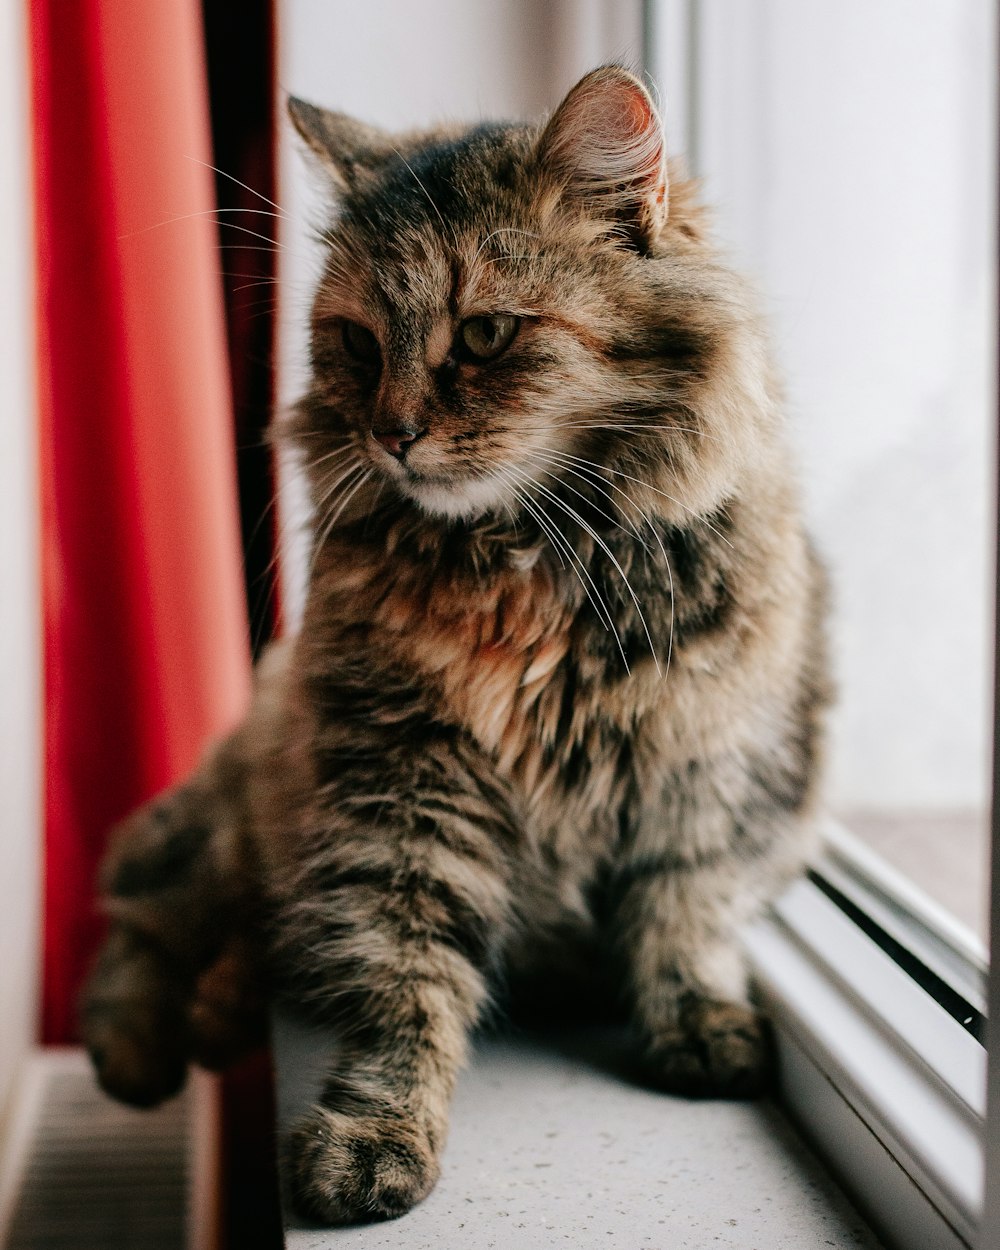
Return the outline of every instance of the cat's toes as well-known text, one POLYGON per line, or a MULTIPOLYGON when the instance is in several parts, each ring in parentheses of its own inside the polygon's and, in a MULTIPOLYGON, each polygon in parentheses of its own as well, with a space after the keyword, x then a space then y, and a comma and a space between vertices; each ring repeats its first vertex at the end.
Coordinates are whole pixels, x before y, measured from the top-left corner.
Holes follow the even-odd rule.
POLYGON ((771 1038, 765 1022, 750 1008, 739 1004, 693 998, 683 1007, 677 1028, 661 1034, 651 1041, 644 1054, 644 1066, 650 1083, 667 1092, 695 1098, 753 1098, 765 1092, 770 1083, 773 1066, 771 1038))
POLYGON ((395 1218, 402 1215, 430 1193, 439 1175, 438 1163, 425 1132, 410 1120, 401 1116, 352 1116, 317 1106, 293 1129, 288 1144, 293 1197, 301 1213, 324 1224, 345 1224, 395 1218))

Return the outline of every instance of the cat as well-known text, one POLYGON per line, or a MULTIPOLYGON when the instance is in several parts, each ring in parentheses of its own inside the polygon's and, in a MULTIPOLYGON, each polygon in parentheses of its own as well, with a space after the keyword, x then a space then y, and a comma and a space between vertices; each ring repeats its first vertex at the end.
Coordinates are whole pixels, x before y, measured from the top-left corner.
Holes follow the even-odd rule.
POLYGON ((690 1096, 753 1096, 765 1085, 770 1057, 766 1029, 749 996, 738 930, 801 871, 811 852, 830 688, 824 642, 825 575, 805 532, 766 333, 745 286, 717 256, 694 186, 666 156, 663 129, 649 92, 628 70, 612 64, 585 75, 542 126, 496 124, 395 135, 293 99, 290 117, 324 173, 333 202, 311 323, 311 385, 279 435, 298 450, 312 494, 314 540, 302 628, 265 655, 249 717, 188 781, 136 813, 115 836, 103 873, 111 933, 84 996, 84 1031, 102 1086, 125 1101, 150 1105, 178 1090, 191 1059, 218 1067, 261 1029, 268 996, 329 1027, 333 1044, 323 1093, 286 1142, 294 1199, 305 1213, 330 1224, 397 1216, 425 1197, 436 1182, 453 1087, 475 1025, 505 988, 547 968, 570 997, 614 985, 628 1006, 644 1075, 654 1087, 690 1096))

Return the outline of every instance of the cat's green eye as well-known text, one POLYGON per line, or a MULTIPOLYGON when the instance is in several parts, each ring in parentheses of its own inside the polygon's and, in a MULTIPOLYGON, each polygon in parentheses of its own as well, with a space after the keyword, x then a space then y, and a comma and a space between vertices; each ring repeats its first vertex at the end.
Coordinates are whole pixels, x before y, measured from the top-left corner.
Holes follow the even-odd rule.
POLYGON ((457 356, 477 361, 485 361, 496 357, 508 347, 514 338, 520 325, 520 318, 510 314, 494 314, 469 318, 460 325, 456 340, 457 356))
POLYGON ((381 360, 381 353, 378 340, 372 332, 358 323, 350 321, 344 321, 342 329, 342 333, 344 346, 349 355, 361 362, 368 365, 378 365, 381 360))

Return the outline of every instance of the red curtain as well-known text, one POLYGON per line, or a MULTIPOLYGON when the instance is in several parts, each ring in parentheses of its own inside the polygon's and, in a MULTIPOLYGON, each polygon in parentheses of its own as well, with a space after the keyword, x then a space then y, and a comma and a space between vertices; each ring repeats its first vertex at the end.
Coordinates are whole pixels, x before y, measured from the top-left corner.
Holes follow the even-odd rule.
POLYGON ((38 303, 38 350, 46 730, 43 1040, 61 1042, 74 1038, 76 998, 100 932, 93 901, 94 873, 108 828, 129 809, 191 769, 206 742, 236 721, 249 697, 249 658, 238 527, 231 412, 217 253, 201 16, 197 0, 147 4, 129 0, 29 0, 32 53, 38 303))

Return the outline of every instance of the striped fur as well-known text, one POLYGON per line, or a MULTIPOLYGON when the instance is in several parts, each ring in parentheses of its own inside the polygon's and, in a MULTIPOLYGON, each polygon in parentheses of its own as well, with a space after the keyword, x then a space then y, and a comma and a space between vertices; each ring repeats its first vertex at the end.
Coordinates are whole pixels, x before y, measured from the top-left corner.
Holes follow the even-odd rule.
POLYGON ((583 80, 544 128, 502 126, 394 137, 293 101, 293 117, 330 172, 337 198, 312 320, 312 384, 282 435, 298 449, 314 495, 316 533, 303 629, 265 659, 250 717, 187 784, 134 816, 115 841, 103 882, 114 929, 85 1001, 85 1028, 103 1084, 133 1102, 154 1102, 179 1086, 188 1058, 221 1064, 259 1027, 264 995, 328 1024, 337 1041, 322 1099, 290 1137, 290 1168, 303 1209, 332 1223, 397 1215, 427 1194, 437 1175, 449 1100, 470 1032, 499 991, 550 973, 573 995, 622 986, 650 1081, 668 1090, 700 1095, 752 1095, 767 1074, 765 1031, 751 1005, 735 931, 800 870, 808 855, 829 686, 823 649, 824 577, 805 536, 766 341, 746 289, 715 256, 690 184, 662 167, 662 134, 649 96, 625 71, 610 66, 583 80), (459 340, 466 320, 498 313, 521 318, 511 344, 491 361, 469 360, 459 340), (371 434, 399 426, 414 441, 398 459, 371 434))

